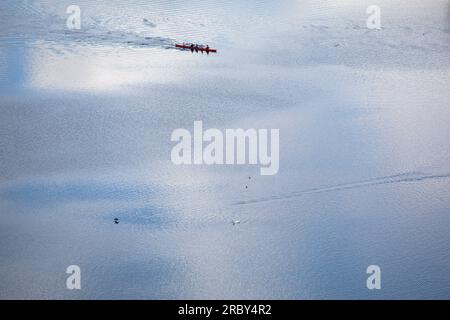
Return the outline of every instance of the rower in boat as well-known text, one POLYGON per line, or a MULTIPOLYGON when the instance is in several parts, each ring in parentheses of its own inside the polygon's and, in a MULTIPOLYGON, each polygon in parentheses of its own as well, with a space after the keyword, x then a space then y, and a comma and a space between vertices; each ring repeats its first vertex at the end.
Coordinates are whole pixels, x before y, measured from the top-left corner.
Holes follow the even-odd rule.
POLYGON ((191 43, 185 43, 181 44, 176 44, 175 47, 179 49, 187 49, 192 51, 190 52, 206 52, 208 55, 210 52, 215 53, 217 52, 217 49, 210 48, 209 45, 204 46, 204 45, 195 44, 191 43))

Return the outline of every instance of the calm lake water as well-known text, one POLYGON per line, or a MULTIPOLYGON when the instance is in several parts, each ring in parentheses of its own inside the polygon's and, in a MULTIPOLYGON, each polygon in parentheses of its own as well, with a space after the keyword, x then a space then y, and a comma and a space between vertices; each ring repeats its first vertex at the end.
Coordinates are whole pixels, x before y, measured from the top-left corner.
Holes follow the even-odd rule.
POLYGON ((450 299, 450 1, 380 1, 382 30, 369 30, 366 26, 368 1, 257 1, 246 3, 239 1, 76 1, 81 9, 81 30, 68 30, 66 9, 73 1, 46 1, 2 0, 0 10, 0 299, 122 299, 450 299), (170 160, 172 130, 182 127, 192 131, 194 120, 202 120, 205 128, 280 128, 280 170, 276 176, 260 176, 258 165, 207 166, 175 166, 170 160), (184 41, 207 43, 220 51, 210 55, 174 50, 173 44, 184 41), (366 289, 367 266, 379 265, 382 272, 382 290, 366 289), (67 266, 80 265, 82 290, 66 290, 67 266))

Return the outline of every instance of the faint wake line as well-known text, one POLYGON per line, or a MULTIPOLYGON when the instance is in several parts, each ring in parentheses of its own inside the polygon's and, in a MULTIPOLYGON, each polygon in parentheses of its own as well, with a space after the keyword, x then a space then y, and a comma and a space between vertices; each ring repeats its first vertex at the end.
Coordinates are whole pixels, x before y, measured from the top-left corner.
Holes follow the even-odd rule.
POLYGON ((405 173, 375 178, 358 182, 339 184, 326 187, 307 189, 302 191, 262 198, 244 201, 240 201, 233 204, 234 205, 241 205, 257 203, 278 200, 282 200, 301 196, 309 194, 345 190, 387 184, 407 182, 416 182, 425 180, 450 178, 450 173, 438 175, 421 173, 419 172, 411 172, 409 173, 405 173))

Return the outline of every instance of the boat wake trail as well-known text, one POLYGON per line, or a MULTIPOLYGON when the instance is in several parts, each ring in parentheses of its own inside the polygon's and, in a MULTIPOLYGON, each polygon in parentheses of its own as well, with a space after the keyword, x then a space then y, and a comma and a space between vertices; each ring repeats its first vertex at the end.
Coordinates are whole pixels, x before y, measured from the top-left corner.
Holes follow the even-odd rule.
POLYGON ((450 173, 444 174, 430 174, 418 172, 409 172, 405 173, 381 177, 355 182, 335 185, 317 188, 307 189, 300 191, 289 193, 276 195, 268 197, 236 202, 232 205, 241 205, 258 203, 279 200, 283 200, 302 196, 310 194, 329 192, 360 188, 381 185, 412 182, 418 182, 426 180, 445 179, 450 178, 450 173))
POLYGON ((83 23, 80 29, 69 30, 66 24, 67 15, 59 15, 34 3, 16 1, 18 2, 0 2, 0 20, 5 22, 0 30, 0 45, 17 44, 24 46, 33 45, 37 43, 42 46, 64 45, 68 47, 75 45, 82 46, 104 46, 137 47, 173 48, 175 41, 154 31, 156 24, 146 19, 135 18, 129 20, 135 25, 127 27, 122 26, 128 22, 116 18, 106 17, 99 17, 87 14, 83 16, 83 23))

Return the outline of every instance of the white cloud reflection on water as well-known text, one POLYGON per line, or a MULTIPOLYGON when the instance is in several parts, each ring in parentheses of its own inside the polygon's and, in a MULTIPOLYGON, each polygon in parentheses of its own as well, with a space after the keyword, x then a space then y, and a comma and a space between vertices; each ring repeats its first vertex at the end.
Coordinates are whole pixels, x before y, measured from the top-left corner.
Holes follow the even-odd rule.
MULTIPOLYGON (((175 50, 114 48, 102 46, 90 47, 85 46, 77 49, 71 48, 78 53, 69 52, 62 54, 54 54, 37 49, 33 50, 34 54, 30 59, 30 86, 35 89, 48 90, 89 91, 109 91, 123 89, 132 86, 144 86, 150 84, 162 84, 179 82, 186 80, 187 72, 183 72, 183 63, 187 60, 175 50)), ((58 50, 57 45, 53 50, 58 50)), ((64 47, 58 49, 64 51, 64 47)))

